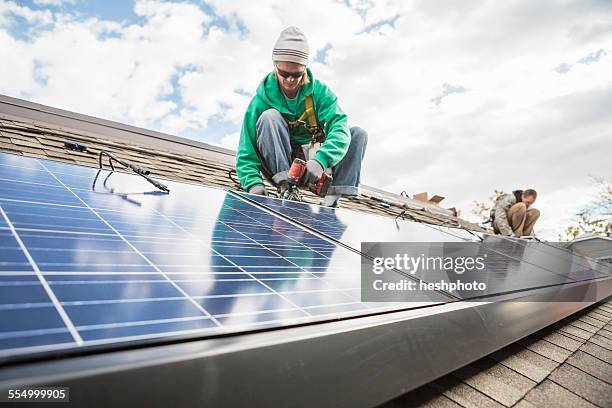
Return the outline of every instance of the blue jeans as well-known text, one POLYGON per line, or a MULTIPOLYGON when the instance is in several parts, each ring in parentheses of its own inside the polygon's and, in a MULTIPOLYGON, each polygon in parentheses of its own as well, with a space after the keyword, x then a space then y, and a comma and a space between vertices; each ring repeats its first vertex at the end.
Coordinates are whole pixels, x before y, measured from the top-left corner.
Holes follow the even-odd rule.
MULTIPOLYGON (((290 140, 290 134, 288 126, 280 112, 274 109, 268 109, 262 113, 257 122, 256 127, 257 147, 260 157, 264 162, 264 166, 270 174, 273 182, 277 184, 287 180, 287 174, 291 165, 292 155, 292 148, 290 140)), ((350 127, 351 140, 349 147, 345 155, 339 163, 332 168, 333 181, 327 194, 334 195, 354 196, 358 194, 358 186, 360 179, 361 165, 365 152, 368 137, 366 131, 358 127, 350 127)))

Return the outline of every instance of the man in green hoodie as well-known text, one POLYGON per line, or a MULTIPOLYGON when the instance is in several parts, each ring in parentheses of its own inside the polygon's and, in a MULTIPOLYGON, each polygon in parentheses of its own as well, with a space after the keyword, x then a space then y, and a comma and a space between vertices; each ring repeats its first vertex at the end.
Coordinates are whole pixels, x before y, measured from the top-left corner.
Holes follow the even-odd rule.
POLYGON ((337 104, 337 98, 327 86, 314 78, 312 72, 307 68, 309 49, 305 35, 297 27, 289 27, 281 32, 273 51, 274 70, 263 79, 248 107, 244 117, 237 154, 236 170, 243 189, 249 193, 266 195, 261 172, 274 183, 281 193, 288 188, 287 174, 294 157, 306 159, 307 172, 302 182, 307 185, 319 179, 324 171, 332 174, 333 181, 322 204, 335 207, 340 196, 357 196, 362 161, 367 143, 367 132, 354 126, 349 129, 346 115, 337 104))

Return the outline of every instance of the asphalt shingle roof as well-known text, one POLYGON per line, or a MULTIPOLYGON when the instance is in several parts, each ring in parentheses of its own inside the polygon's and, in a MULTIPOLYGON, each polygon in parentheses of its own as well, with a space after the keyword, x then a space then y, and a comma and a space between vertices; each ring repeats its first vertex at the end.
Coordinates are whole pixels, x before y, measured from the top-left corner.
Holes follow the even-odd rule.
POLYGON ((385 408, 408 407, 465 407, 512 407, 519 408, 542 407, 592 407, 607 408, 612 407, 612 301, 608 299, 590 307, 454 372, 382 405, 385 408))

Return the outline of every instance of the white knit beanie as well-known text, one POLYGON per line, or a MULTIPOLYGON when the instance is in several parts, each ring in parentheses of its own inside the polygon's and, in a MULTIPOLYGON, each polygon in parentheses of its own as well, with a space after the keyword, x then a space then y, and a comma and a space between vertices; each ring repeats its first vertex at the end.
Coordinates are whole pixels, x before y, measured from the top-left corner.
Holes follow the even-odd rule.
POLYGON ((282 31, 274 46, 272 58, 274 62, 281 61, 298 63, 305 66, 308 64, 309 54, 309 46, 305 36, 297 27, 291 26, 282 31))

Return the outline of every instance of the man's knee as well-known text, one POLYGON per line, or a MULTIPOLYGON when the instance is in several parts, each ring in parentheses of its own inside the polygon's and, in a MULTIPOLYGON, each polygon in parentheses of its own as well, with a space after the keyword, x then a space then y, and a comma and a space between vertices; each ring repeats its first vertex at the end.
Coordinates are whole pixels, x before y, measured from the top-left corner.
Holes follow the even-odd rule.
POLYGON ((359 127, 351 127, 350 130, 351 138, 351 142, 361 146, 361 145, 365 147, 367 144, 368 139, 368 135, 366 131, 363 129, 359 127))
POLYGON ((256 129, 256 134, 257 144, 259 149, 266 149, 266 146, 275 146, 279 144, 284 144, 289 143, 289 133, 286 122, 278 110, 272 108, 263 112, 257 120, 256 129))
POLYGON ((535 220, 537 220, 538 219, 540 215, 540 211, 538 209, 534 208, 530 208, 527 210, 527 214, 528 218, 535 220))
POLYGON ((262 113, 259 117, 256 125, 258 130, 267 127, 274 126, 280 124, 286 124, 280 112, 276 109, 270 108, 262 113))

